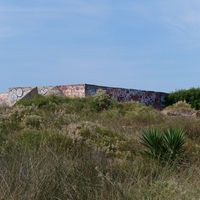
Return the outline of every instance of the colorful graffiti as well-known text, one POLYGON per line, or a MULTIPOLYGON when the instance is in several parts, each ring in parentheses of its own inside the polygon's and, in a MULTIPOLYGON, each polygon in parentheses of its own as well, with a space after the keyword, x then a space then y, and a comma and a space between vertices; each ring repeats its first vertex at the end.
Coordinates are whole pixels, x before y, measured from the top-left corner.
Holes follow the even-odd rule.
POLYGON ((90 85, 86 85, 86 96, 89 95, 93 96, 94 95, 95 95, 98 89, 101 89, 106 90, 110 97, 115 99, 119 102, 123 102, 138 101, 140 102, 144 105, 149 105, 154 107, 158 109, 163 109, 161 108, 165 107, 165 103, 164 103, 167 93, 158 92, 139 90, 132 89, 116 88, 102 86, 90 85))
POLYGON ((8 98, 8 103, 10 106, 14 105, 17 101, 26 97, 28 98, 25 99, 29 98, 27 96, 33 89, 32 87, 18 87, 16 88, 11 88, 9 89, 8 98))
POLYGON ((38 94, 40 94, 45 96, 52 95, 60 96, 64 96, 62 89, 61 91, 61 86, 41 86, 39 87, 38 88, 38 94))
POLYGON ((68 97, 85 97, 85 85, 64 85, 60 87, 62 88, 61 89, 64 95, 68 97))
POLYGON ((70 97, 77 97, 94 96, 96 93, 98 89, 102 89, 106 91, 109 95, 111 98, 115 98, 118 102, 125 102, 136 101, 140 102, 145 105, 149 105, 152 106, 157 109, 161 109, 165 107, 165 98, 167 95, 167 93, 148 91, 132 89, 118 88, 109 87, 86 84, 78 84, 76 85, 71 85, 53 86, 29 87, 23 87, 11 88, 9 89, 9 93, 0 93, 0 106, 1 104, 6 102, 7 104, 11 106, 15 104, 19 99, 27 99, 34 98, 32 97, 36 94, 49 95, 53 95, 70 97))
POLYGON ((8 93, 0 93, 0 106, 4 106, 8 105, 8 93))
POLYGON ((52 87, 38 87, 38 94, 44 95, 47 94, 52 87))
POLYGON ((10 101, 12 102, 15 102, 23 96, 23 92, 22 88, 13 88, 9 93, 10 97, 10 101))
POLYGON ((20 87, 18 88, 13 88, 9 90, 9 96, 8 101, 9 99, 9 105, 13 105, 23 96, 24 92, 22 88, 20 87))

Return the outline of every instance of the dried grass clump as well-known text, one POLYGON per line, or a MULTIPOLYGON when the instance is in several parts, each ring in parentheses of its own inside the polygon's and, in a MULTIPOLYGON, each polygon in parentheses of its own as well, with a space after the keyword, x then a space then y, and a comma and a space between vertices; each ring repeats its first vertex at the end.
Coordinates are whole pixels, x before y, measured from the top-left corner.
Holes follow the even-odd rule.
POLYGON ((171 115, 181 115, 185 114, 192 115, 194 116, 196 112, 195 109, 192 108, 190 104, 185 101, 179 101, 174 104, 165 108, 165 109, 161 112, 170 116, 171 115))

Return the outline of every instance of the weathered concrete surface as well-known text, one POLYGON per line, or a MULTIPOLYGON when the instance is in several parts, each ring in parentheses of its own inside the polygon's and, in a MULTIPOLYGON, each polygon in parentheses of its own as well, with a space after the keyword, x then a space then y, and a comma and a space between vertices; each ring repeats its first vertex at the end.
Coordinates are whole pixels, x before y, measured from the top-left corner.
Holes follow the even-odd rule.
POLYGON ((31 92, 33 88, 34 87, 17 87, 13 88, 9 88, 8 99, 8 104, 9 106, 13 106, 17 101, 27 96, 27 94, 31 92))
POLYGON ((53 86, 38 86, 38 94, 40 94, 46 96, 49 91, 49 89, 50 91, 53 86))
POLYGON ((32 99, 37 93, 38 95, 38 88, 36 87, 32 88, 31 89, 27 94, 26 92, 26 96, 25 94, 21 99, 22 100, 27 100, 32 99))
POLYGON ((64 97, 65 95, 63 93, 63 91, 62 91, 60 86, 53 86, 55 87, 51 87, 46 93, 45 96, 51 95, 60 96, 64 97))
POLYGON ((165 98, 168 94, 167 93, 150 91, 140 90, 132 89, 118 88, 103 86, 92 85, 86 84, 85 87, 86 92, 86 96, 91 95, 91 96, 95 95, 98 89, 102 89, 107 91, 107 92, 111 98, 115 98, 118 102, 123 102, 138 101, 144 105, 148 105, 152 106, 157 109, 163 109, 165 106, 165 98))
POLYGON ((103 86, 94 85, 88 84, 75 84, 71 85, 51 86, 28 87, 20 87, 10 88, 8 94, 2 93, 2 95, 0 95, 0 105, 4 103, 8 104, 10 106, 14 105, 18 100, 23 99, 28 99, 32 98, 36 94, 41 94, 45 96, 49 95, 53 95, 71 97, 82 97, 91 96, 95 95, 98 89, 101 89, 106 90, 110 97, 115 99, 120 102, 138 101, 145 105, 150 105, 157 109, 161 109, 165 107, 165 101, 164 103, 165 98, 168 94, 166 93, 150 91, 132 89, 118 88, 103 86))
POLYGON ((79 84, 75 85, 63 85, 62 84, 61 89, 63 93, 66 97, 85 97, 85 89, 86 85, 84 84, 79 84))
POLYGON ((8 93, 0 93, 0 106, 7 106, 8 104, 8 93))

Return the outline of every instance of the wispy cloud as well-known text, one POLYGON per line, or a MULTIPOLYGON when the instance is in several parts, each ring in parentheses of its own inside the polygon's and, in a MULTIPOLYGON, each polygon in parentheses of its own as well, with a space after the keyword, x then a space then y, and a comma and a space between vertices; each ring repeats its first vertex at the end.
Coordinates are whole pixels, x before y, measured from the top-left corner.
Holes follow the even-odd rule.
MULTIPOLYGON (((16 3, 11 6, 4 3, 4 5, 0 5, 0 27, 14 32, 17 33, 17 27, 23 31, 22 29, 26 30, 32 27, 36 27, 42 24, 44 20, 57 20, 61 19, 75 24, 74 28, 78 27, 83 25, 84 20, 91 24, 96 28, 99 23, 105 23, 116 18, 121 19, 121 23, 127 24, 128 23, 140 23, 145 18, 153 23, 152 26, 165 26, 172 30, 172 36, 178 34, 181 41, 181 36, 186 39, 190 37, 194 37, 194 40, 200 37, 200 2, 196 0, 187 0, 183 1, 179 0, 173 0, 165 1, 153 0, 145 3, 140 1, 136 2, 128 0, 112 2, 104 0, 100 1, 64 0, 57 0, 56 2, 51 0, 38 0, 31 4, 28 3, 24 4, 16 3)), ((0 36, 4 36, 1 30, 0 32, 0 36)), ((82 30, 84 32, 83 27, 82 30)))
POLYGON ((180 43, 187 44, 191 47, 196 47, 198 42, 198 47, 200 47, 200 40, 199 42, 200 36, 200 2, 196 0, 184 0, 186 1, 178 0, 170 0, 166 1, 154 0, 146 3, 139 1, 138 2, 126 1, 126 4, 121 3, 121 9, 125 10, 130 16, 129 23, 131 20, 133 24, 138 23, 138 24, 142 22, 145 27, 145 21, 152 24, 152 26, 159 26, 166 27, 170 31, 169 37, 180 43))
POLYGON ((159 4, 157 5, 159 6, 162 12, 162 18, 160 18, 168 23, 178 27, 183 27, 181 28, 185 29, 189 27, 193 28, 195 26, 200 25, 200 15, 199 11, 200 7, 200 3, 194 0, 186 1, 175 0, 171 1, 167 1, 167 3, 159 4))

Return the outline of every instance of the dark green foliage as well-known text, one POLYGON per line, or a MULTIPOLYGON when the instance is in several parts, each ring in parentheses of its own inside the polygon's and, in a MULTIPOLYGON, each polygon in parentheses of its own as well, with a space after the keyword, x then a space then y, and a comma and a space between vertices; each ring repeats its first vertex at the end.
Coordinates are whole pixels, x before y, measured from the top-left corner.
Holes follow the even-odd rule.
POLYGON ((3 133, 7 134, 12 133, 16 131, 19 131, 21 128, 20 123, 16 121, 13 121, 7 120, 2 123, 0 123, 0 131, 3 133))
POLYGON ((101 89, 99 89, 96 94, 93 98, 92 102, 91 103, 92 108, 96 111, 98 111, 98 112, 103 110, 108 109, 111 104, 111 100, 109 96, 106 92, 107 91, 105 91, 101 89))
POLYGON ((141 144, 147 148, 147 150, 144 150, 144 153, 153 157, 157 159, 167 160, 173 160, 176 158, 180 158, 182 157, 184 152, 182 149, 182 147, 185 141, 184 131, 182 129, 176 128, 171 128, 164 130, 164 133, 156 129, 151 129, 144 131, 142 135, 140 136, 141 142, 141 144))
POLYGON ((163 153, 165 152, 165 148, 164 148, 162 136, 159 130, 155 129, 150 129, 148 130, 143 132, 143 133, 140 138, 141 140, 141 144, 147 148, 149 150, 144 150, 145 153, 152 156, 156 158, 160 158, 163 153))
POLYGON ((171 105, 179 101, 184 101, 184 99, 187 103, 191 104, 192 108, 194 108, 198 110, 200 109, 200 88, 191 88, 187 90, 184 89, 175 91, 176 92, 171 92, 166 98, 166 102, 167 106, 171 105))
POLYGON ((181 157, 183 155, 184 151, 183 152, 182 147, 185 141, 185 137, 184 134, 185 134, 183 130, 178 128, 170 128, 164 131, 163 140, 164 147, 165 147, 167 151, 167 155, 169 155, 169 158, 172 159, 176 158, 177 157, 181 157))
POLYGON ((59 105, 65 105, 66 109, 69 109, 69 112, 79 112, 82 110, 86 111, 85 112, 89 111, 100 112, 100 111, 108 109, 112 107, 119 106, 117 102, 113 99, 110 99, 109 95, 103 90, 98 90, 96 95, 95 96, 91 96, 84 98, 76 98, 61 97, 52 95, 48 96, 44 96, 39 94, 34 96, 34 98, 29 100, 19 100, 15 105, 15 106, 19 105, 28 106, 34 105, 40 108, 51 110, 55 110, 58 106, 59 105))
POLYGON ((33 99, 27 100, 20 100, 15 104, 18 105, 30 106, 33 105, 40 107, 39 108, 47 106, 51 107, 49 106, 52 104, 57 104, 55 105, 71 101, 68 99, 70 98, 65 97, 61 97, 52 95, 48 96, 45 96, 38 94, 36 95, 35 95, 33 99))

